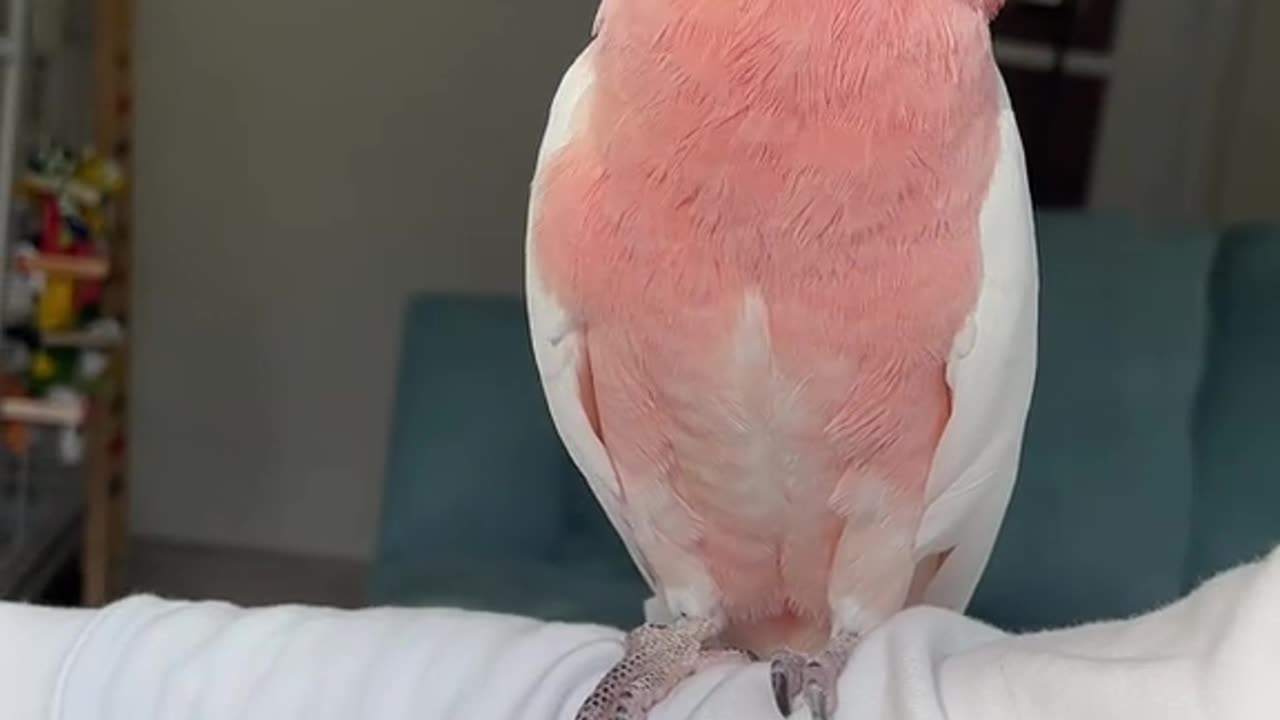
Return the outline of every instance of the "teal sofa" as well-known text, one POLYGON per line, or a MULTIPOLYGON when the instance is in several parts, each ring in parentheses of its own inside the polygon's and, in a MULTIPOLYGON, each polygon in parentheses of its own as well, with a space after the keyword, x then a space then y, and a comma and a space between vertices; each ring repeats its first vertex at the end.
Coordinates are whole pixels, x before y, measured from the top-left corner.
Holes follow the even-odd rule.
MULTIPOLYGON (((1132 614, 1168 602, 1216 570, 1257 556, 1280 542, 1280 231, 1255 226, 1215 232, 1142 225, 1120 217, 1044 212, 1038 216, 1042 278, 1041 357, 1019 481, 993 557, 971 607, 971 614, 1009 629, 1029 629, 1132 614)), ((386 604, 447 605, 625 626, 639 621, 646 589, 562 448, 544 406, 528 343, 523 304, 518 298, 426 295, 413 299, 407 310, 380 539, 371 576, 370 600, 386 604)))

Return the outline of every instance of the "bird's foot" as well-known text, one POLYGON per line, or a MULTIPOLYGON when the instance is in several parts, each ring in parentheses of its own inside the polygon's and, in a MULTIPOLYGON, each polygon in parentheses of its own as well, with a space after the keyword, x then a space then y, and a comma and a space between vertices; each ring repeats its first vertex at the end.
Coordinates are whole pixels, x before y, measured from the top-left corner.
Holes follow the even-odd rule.
POLYGON ((630 632, 627 637, 624 657, 601 680, 576 715, 576 720, 643 720, 654 706, 663 699, 681 682, 705 665, 743 656, 733 650, 705 648, 718 631, 711 621, 683 618, 670 625, 646 624, 630 632))
POLYGON ((838 680, 858 639, 854 633, 841 633, 836 636, 822 653, 812 657, 785 651, 775 654, 771 659, 771 680, 775 702, 783 717, 791 717, 796 698, 802 696, 814 720, 829 720, 835 716, 838 680))

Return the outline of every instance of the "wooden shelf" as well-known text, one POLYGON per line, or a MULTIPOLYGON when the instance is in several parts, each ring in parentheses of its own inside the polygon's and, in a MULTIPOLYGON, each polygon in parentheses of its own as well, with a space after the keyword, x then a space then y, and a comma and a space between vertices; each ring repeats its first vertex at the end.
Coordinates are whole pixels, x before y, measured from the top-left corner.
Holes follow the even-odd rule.
MULTIPOLYGON (((128 537, 129 447, 125 430, 129 408, 128 383, 130 361, 127 322, 119 342, 113 349, 107 379, 91 400, 94 410, 87 426, 86 518, 83 551, 83 600, 86 605, 99 606, 128 591, 126 574, 128 537)), ((133 132, 133 74, 134 0, 93 0, 94 30, 94 130, 96 150, 115 159, 125 180, 119 194, 113 197, 111 227, 107 235, 112 265, 117 270, 106 279, 103 310, 108 317, 127 319, 132 248, 131 192, 133 132)))
POLYGON ((65 401, 55 401, 16 397, 0 398, 0 421, 60 427, 80 427, 86 419, 85 404, 65 401))
POLYGON ((36 255, 16 258, 15 265, 25 272, 42 272, 47 274, 69 276, 77 279, 102 280, 110 274, 110 264, 105 258, 50 254, 38 254, 36 255))
POLYGON ((52 348, 71 348, 97 350, 105 350, 118 346, 121 339, 117 336, 89 331, 66 331, 62 332, 45 333, 40 336, 39 342, 41 346, 52 348))
MULTIPOLYGON (((69 473, 76 511, 57 530, 61 554, 74 543, 80 544, 83 603, 97 607, 119 596, 128 587, 124 577, 128 500, 127 383, 129 375, 128 318, 131 210, 132 200, 128 179, 132 172, 132 71, 134 0, 90 0, 74 11, 91 14, 91 84, 85 88, 92 96, 92 142, 99 160, 110 159, 114 167, 93 169, 121 175, 104 179, 112 188, 99 187, 90 173, 68 178, 58 172, 26 172, 20 129, 29 121, 33 130, 55 130, 42 116, 24 105, 22 94, 5 100, 6 119, 16 109, 17 122, 2 122, 9 161, 0 192, 0 217, 16 229, 10 201, 18 193, 27 197, 26 210, 39 211, 42 234, 54 220, 51 198, 74 203, 85 216, 80 218, 104 248, 103 258, 62 253, 32 253, 8 232, 0 250, 9 253, 0 272, 44 273, 48 280, 100 286, 100 316, 121 322, 120 333, 84 329, 48 334, 35 340, 44 347, 83 348, 106 353, 110 359, 91 397, 39 399, 19 396, 20 388, 10 386, 11 397, 0 397, 0 422, 55 430, 31 434, 33 438, 49 438, 71 429, 83 430, 86 454, 83 464, 61 464, 57 471, 69 473), (76 532, 62 532, 77 523, 76 532)), ((21 78, 8 86, 20 87, 29 82, 24 76, 32 56, 26 42, 0 42, 0 57, 8 75, 21 78)), ((24 566, 20 575, 37 584, 46 566, 24 566)), ((5 574, 18 566, 0 567, 0 596, 15 586, 5 574)), ((35 61, 31 85, 40 85, 45 67, 35 61)), ((31 33, 31 29, 13 21, 7 33, 31 33)), ((42 550, 32 563, 46 563, 49 556, 42 550)), ((71 158, 50 158, 59 163, 71 158)))

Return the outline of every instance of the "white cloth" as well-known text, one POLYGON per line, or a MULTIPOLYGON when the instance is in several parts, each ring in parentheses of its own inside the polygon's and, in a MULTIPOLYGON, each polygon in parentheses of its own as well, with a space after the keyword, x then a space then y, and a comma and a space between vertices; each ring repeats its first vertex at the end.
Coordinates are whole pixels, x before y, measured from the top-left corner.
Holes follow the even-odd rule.
MULTIPOLYGON (((294 606, 248 610, 221 603, 188 603, 137 595, 100 611, 47 609, 0 603, 0 718, 7 720, 489 720, 570 718, 592 686, 621 653, 620 632, 606 628, 545 623, 520 618, 442 609, 374 609, 350 611, 294 606)), ((1280 717, 1280 554, 1222 574, 1176 605, 1133 619, 1013 637, 949 612, 924 607, 904 612, 864 640, 841 679, 841 717, 898 720, 1275 720, 1280 717)), ((684 684, 652 714, 652 720, 729 718, 777 720, 763 664, 712 666, 684 684)))

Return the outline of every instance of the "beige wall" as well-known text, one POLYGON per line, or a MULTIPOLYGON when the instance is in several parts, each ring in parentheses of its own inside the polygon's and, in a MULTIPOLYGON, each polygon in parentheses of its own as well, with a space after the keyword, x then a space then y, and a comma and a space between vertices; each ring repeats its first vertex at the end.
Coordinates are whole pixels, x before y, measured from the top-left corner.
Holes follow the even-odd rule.
POLYGON ((133 520, 135 532, 189 540, 361 557, 371 548, 377 522, 402 302, 412 290, 518 290, 525 190, 546 106, 560 73, 587 36, 594 0, 543 2, 487 0, 139 0, 137 237, 133 520))
POLYGON ((1224 95, 1223 121, 1217 137, 1217 163, 1214 168, 1212 201, 1215 215, 1225 221, 1258 221, 1280 222, 1280 4, 1274 0, 1248 0, 1244 10, 1241 36, 1234 49, 1224 95))
POLYGON ((1213 161, 1214 140, 1219 123, 1220 88, 1237 29, 1239 4, 1249 0, 1122 0, 1120 6, 1113 71, 1100 142, 1095 159, 1091 206, 1099 210, 1121 212, 1147 219, 1203 222, 1209 217, 1209 167, 1213 161))
POLYGON ((1180 220, 1206 225, 1263 220, 1280 222, 1280 94, 1276 91, 1280 60, 1280 4, 1272 0, 1123 0, 1117 46, 1115 73, 1096 165, 1092 204, 1096 209, 1120 211, 1163 221, 1180 220))

